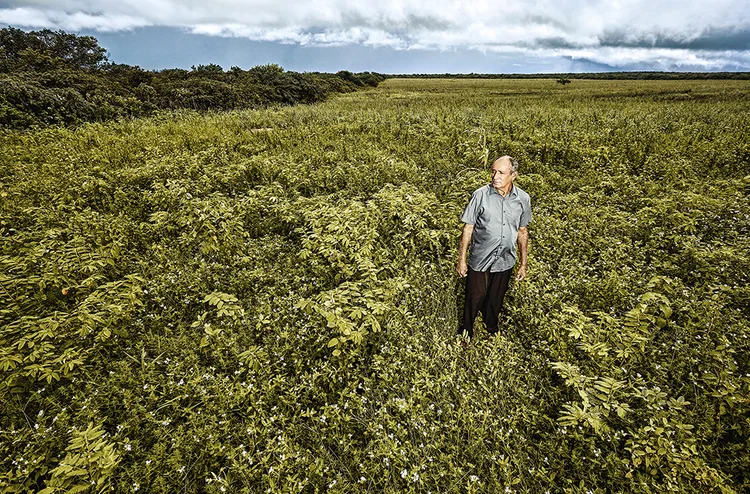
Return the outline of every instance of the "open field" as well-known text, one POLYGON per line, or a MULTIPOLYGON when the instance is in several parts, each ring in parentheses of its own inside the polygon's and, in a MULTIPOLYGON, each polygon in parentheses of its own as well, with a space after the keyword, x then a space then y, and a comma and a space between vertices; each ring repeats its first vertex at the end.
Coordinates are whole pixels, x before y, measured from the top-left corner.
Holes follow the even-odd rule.
POLYGON ((374 89, 338 96, 321 104, 219 114, 173 113, 140 120, 0 134, 0 492, 71 492, 73 488, 121 492, 743 492, 750 489, 750 340, 750 81, 576 81, 564 87, 551 80, 389 80, 374 89), (481 329, 468 349, 459 348, 454 337, 463 286, 455 274, 461 212, 472 190, 488 182, 487 163, 505 153, 521 161, 518 185, 532 195, 529 278, 511 286, 505 330, 493 340, 481 329))

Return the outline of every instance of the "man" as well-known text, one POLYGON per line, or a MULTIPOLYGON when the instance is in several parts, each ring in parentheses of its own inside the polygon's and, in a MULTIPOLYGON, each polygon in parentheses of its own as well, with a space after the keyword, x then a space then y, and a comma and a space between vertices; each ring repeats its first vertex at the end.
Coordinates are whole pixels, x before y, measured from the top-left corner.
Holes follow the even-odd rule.
POLYGON ((504 156, 497 159, 491 166, 492 183, 475 190, 460 220, 464 223, 460 244, 457 272, 462 277, 466 277, 465 303, 463 319, 457 332, 473 338, 473 323, 480 309, 489 334, 497 334, 499 314, 503 311, 503 303, 513 269, 518 257, 519 264, 516 279, 523 280, 527 273, 528 235, 528 225, 531 220, 530 196, 512 183, 518 175, 518 162, 510 156, 504 156), (471 246, 468 262, 465 257, 471 246))

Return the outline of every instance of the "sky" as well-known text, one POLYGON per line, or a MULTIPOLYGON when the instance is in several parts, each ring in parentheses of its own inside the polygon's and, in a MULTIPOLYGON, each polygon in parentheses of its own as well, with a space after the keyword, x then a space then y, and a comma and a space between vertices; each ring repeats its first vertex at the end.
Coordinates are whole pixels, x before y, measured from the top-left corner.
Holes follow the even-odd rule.
POLYGON ((155 70, 214 63, 228 70, 232 65, 245 69, 272 62, 292 71, 372 71, 389 74, 424 73, 552 73, 647 70, 664 71, 750 71, 750 0, 473 0, 0 0, 0 26, 32 30, 47 28, 96 37, 112 61, 155 70))

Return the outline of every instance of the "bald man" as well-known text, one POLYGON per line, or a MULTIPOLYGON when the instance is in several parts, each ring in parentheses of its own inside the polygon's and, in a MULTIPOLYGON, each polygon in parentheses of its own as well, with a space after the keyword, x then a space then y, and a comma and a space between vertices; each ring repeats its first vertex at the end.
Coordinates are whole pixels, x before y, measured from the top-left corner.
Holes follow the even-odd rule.
POLYGON ((491 169, 491 183, 474 191, 461 219, 464 224, 461 237, 457 270, 459 276, 466 277, 466 282, 464 315, 458 330, 458 334, 473 337, 473 326, 480 309, 489 334, 497 334, 499 316, 503 311, 503 302, 514 267, 518 261, 517 280, 523 280, 527 274, 528 225, 531 220, 530 196, 513 183, 518 175, 518 161, 509 156, 502 156, 493 162, 491 169))

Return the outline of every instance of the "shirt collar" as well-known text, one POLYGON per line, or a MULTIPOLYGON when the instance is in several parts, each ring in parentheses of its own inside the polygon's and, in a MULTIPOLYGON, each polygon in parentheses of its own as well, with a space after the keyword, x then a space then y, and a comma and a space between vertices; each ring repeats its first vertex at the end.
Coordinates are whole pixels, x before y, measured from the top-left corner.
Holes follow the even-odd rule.
MULTIPOLYGON (((517 197, 517 188, 514 183, 509 193, 505 198, 516 197, 517 197)), ((490 194, 494 193, 495 194, 502 196, 492 185, 491 182, 488 186, 490 190, 490 194)))

